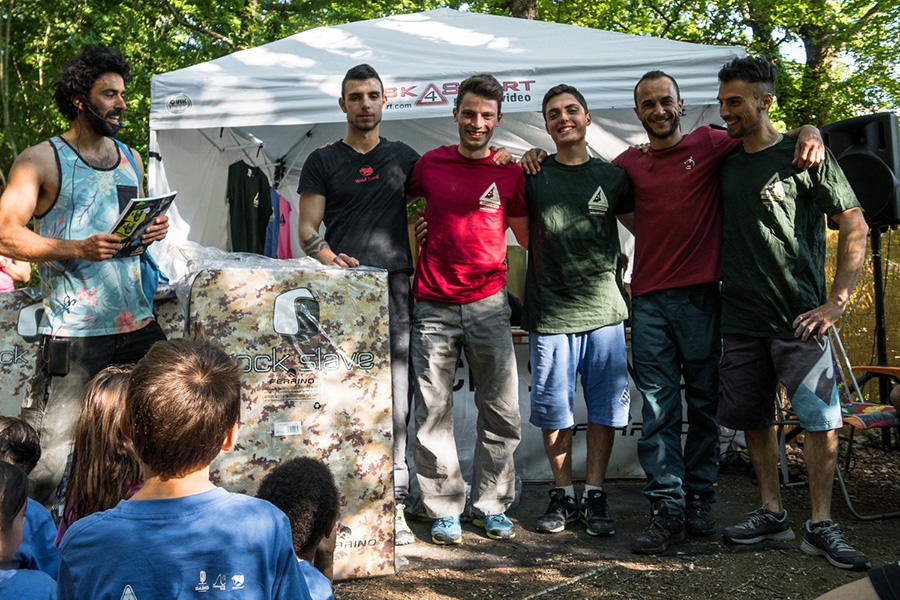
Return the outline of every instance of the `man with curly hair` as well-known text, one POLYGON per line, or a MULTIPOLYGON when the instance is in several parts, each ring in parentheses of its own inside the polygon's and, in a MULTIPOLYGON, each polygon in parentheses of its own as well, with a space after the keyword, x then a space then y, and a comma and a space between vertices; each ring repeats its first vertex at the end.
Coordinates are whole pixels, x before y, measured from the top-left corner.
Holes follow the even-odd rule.
MULTIPOLYGON (((130 75, 130 64, 117 49, 88 44, 80 55, 71 60, 54 83, 54 97, 58 110, 71 124, 67 132, 24 150, 10 170, 9 183, 0 200, 0 255, 38 263, 45 311, 40 327, 40 350, 29 396, 23 405, 22 416, 41 435, 42 457, 31 476, 34 482, 33 497, 48 506, 63 473, 80 408, 84 385, 108 364, 137 362, 155 341, 166 339, 142 290, 139 258, 112 258, 122 247, 117 236, 108 234, 125 202, 140 195, 143 166, 139 154, 113 138, 121 128, 125 102, 125 87, 130 75), (25 226, 34 217, 34 232, 25 226)), ((167 217, 160 217, 146 231, 142 241, 148 243, 164 238, 168 229, 167 217)))

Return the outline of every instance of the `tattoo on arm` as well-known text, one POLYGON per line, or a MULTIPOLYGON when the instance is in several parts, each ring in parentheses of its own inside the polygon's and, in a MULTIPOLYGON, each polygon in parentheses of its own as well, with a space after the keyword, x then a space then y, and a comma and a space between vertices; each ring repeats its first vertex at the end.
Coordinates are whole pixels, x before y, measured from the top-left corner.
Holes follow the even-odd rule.
POLYGON ((327 243, 317 232, 302 242, 303 247, 308 256, 315 258, 325 249, 329 247, 327 243))

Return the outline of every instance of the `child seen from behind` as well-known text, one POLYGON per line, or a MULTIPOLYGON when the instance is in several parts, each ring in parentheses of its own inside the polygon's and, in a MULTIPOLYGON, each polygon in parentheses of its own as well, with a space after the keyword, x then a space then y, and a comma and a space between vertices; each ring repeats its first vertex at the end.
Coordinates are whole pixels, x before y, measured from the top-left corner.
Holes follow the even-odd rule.
POLYGON ((331 577, 334 538, 333 534, 339 511, 339 493, 335 485, 333 476, 327 466, 321 462, 307 457, 290 460, 274 468, 263 480, 257 493, 257 497, 271 502, 288 516, 291 526, 294 548, 313 600, 333 600, 331 577), (320 549, 324 539, 327 546, 324 569, 321 564, 322 553, 320 549))
POLYGON ((206 596, 208 592, 217 599, 266 600, 303 600, 311 598, 292 549, 290 525, 285 515, 267 502, 217 488, 210 480, 210 464, 222 450, 231 450, 237 438, 240 403, 241 376, 236 364, 219 346, 205 339, 175 339, 157 342, 135 366, 128 383, 122 429, 131 440, 143 467, 144 485, 130 500, 119 502, 115 508, 87 516, 72 524, 60 544, 59 598, 134 598, 148 600, 206 596))
MULTIPOLYGON (((57 533, 57 528, 48 510, 38 502, 28 498, 25 512, 26 516, 21 544, 10 562, 11 568, 41 570, 54 579, 58 574, 59 560, 58 553, 54 544, 57 533)), ((8 416, 0 416, 0 461, 5 461, 18 467, 28 475, 36 465, 41 455, 40 441, 37 432, 28 424, 19 418, 8 416)))

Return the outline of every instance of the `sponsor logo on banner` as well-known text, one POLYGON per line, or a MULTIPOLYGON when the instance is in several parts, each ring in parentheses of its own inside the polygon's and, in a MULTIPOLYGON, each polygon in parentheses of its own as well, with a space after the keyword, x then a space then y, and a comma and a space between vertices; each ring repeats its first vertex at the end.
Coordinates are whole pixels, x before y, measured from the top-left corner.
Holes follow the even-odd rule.
MULTIPOLYGON (((448 82, 432 81, 427 83, 409 84, 399 84, 384 88, 384 94, 387 101, 386 110, 411 109, 421 107, 447 105, 452 103, 451 98, 458 95, 460 82, 448 82)), ((534 96, 536 80, 530 79, 500 81, 504 94, 502 100, 502 104, 526 103, 539 100, 539 96, 534 96)))
POLYGON ((182 93, 170 96, 165 101, 165 106, 167 111, 173 114, 181 114, 192 108, 192 100, 185 94, 182 93))

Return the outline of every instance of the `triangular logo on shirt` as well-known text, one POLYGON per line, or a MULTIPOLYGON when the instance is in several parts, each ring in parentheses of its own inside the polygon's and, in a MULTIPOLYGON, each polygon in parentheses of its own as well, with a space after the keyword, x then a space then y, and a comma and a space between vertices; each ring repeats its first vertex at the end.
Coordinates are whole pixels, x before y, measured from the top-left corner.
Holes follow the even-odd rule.
POLYGON ((608 212, 609 206, 607 198, 601 186, 599 186, 588 202, 588 211, 591 216, 604 216, 608 212))
POLYGON ((481 211, 496 212, 500 209, 501 203, 501 198, 499 190, 496 183, 494 181, 482 194, 479 199, 480 207, 481 211))
POLYGON ((768 181, 761 191, 760 196, 764 203, 769 204, 776 202, 782 203, 786 196, 785 189, 778 173, 775 173, 768 181))
POLYGON ((132 587, 130 585, 126 585, 124 589, 120 600, 138 600, 136 595, 133 591, 132 587))

